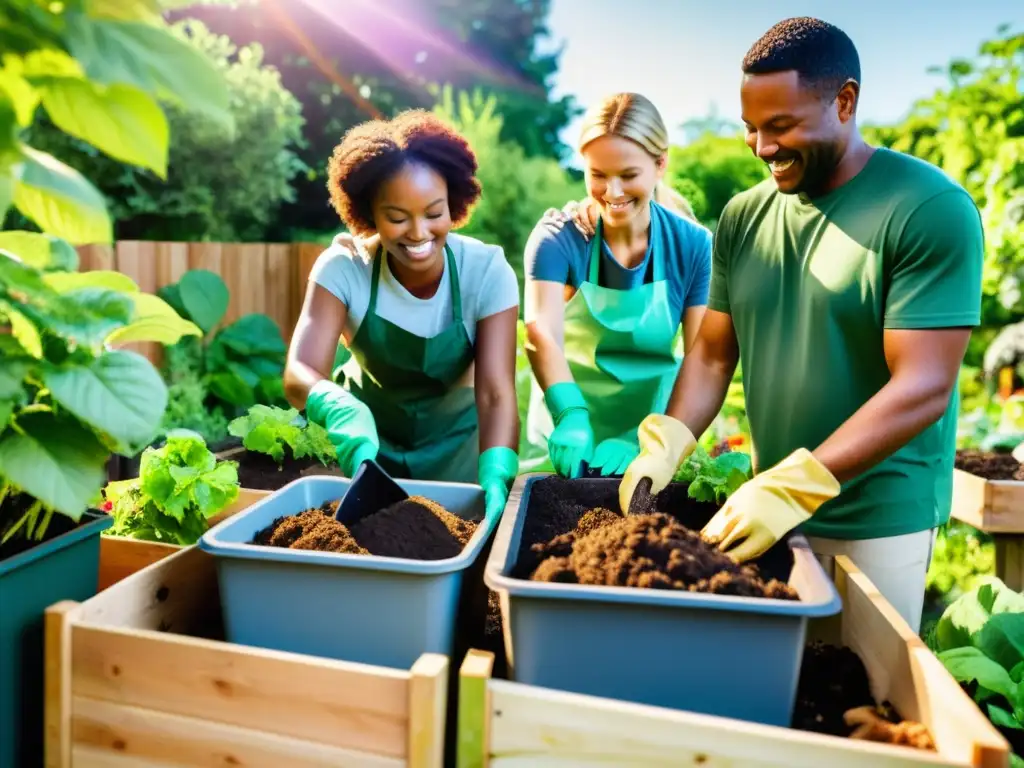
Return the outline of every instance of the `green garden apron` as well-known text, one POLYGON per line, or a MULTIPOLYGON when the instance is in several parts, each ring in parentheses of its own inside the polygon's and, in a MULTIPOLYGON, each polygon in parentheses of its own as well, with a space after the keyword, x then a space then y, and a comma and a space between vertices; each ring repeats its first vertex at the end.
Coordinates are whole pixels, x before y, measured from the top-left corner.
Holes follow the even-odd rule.
POLYGON ((453 324, 431 338, 421 337, 377 315, 376 310, 382 260, 388 257, 383 247, 373 262, 369 302, 366 313, 350 346, 352 357, 342 368, 348 388, 370 408, 377 426, 380 447, 377 460, 392 476, 410 479, 476 483, 479 453, 477 412, 474 388, 452 386, 474 361, 474 347, 464 326, 460 286, 453 251, 446 244, 446 268, 449 274, 453 312, 453 324))
MULTIPOLYGON (((630 431, 634 435, 641 421, 651 412, 664 412, 682 360, 675 343, 680 318, 672 316, 665 276, 664 255, 658 246, 657 219, 652 214, 650 238, 652 249, 648 268, 653 279, 636 288, 625 290, 601 287, 598 283, 602 244, 602 225, 599 221, 592 240, 588 276, 564 308, 564 352, 572 377, 582 392, 589 407, 595 447, 604 440, 630 431)), ((531 388, 524 444, 521 449, 520 472, 553 472, 546 444, 554 425, 535 376, 531 375, 531 388)))

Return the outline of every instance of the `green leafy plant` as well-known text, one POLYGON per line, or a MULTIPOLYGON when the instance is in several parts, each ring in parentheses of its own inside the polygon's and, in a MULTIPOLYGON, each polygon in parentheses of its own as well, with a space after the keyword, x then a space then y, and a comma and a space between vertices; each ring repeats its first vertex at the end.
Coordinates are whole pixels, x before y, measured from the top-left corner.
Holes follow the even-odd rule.
POLYGON ((689 497, 699 501, 722 503, 745 482, 751 477, 752 468, 750 455, 744 452, 726 452, 711 458, 705 449, 698 445, 672 478, 677 482, 689 483, 688 493, 689 497))
POLYGON ((43 232, 4 232, 0 238, 0 545, 20 536, 23 544, 43 540, 55 511, 75 523, 99 499, 111 451, 130 457, 149 444, 159 428, 168 394, 157 371, 143 356, 114 347, 128 342, 155 341, 169 345, 202 332, 159 298, 139 291, 135 283, 118 272, 74 272, 79 263, 72 244, 110 243, 113 229, 104 196, 82 175, 53 156, 30 145, 26 138, 40 111, 59 129, 116 160, 146 168, 162 179, 167 176, 168 126, 161 104, 175 104, 232 131, 225 81, 204 54, 171 34, 161 16, 162 0, 113 1, 85 0, 45 3, 34 0, 7 0, 0 14, 0 221, 13 209, 43 232))
POLYGON ((221 405, 210 402, 211 398, 208 388, 202 377, 200 356, 192 352, 197 346, 180 343, 166 348, 162 373, 168 388, 168 402, 164 417, 163 428, 165 432, 178 429, 186 429, 199 433, 208 444, 220 443, 229 436, 227 431, 228 419, 221 405))
POLYGON ((287 409, 257 405, 252 407, 246 415, 234 419, 229 425, 229 433, 242 439, 243 446, 248 450, 269 455, 280 465, 286 459, 286 449, 293 459, 314 458, 326 467, 337 463, 336 452, 326 432, 322 427, 303 418, 295 408, 287 409))
MULTIPOLYGON (((205 344, 194 338, 182 342, 198 362, 202 382, 214 399, 222 404, 227 412, 233 413, 256 404, 284 404, 283 377, 286 345, 277 325, 265 314, 252 313, 243 316, 234 322, 217 330, 205 344)), ((229 305, 229 291, 221 276, 207 270, 197 269, 186 272, 179 281, 161 288, 158 292, 182 317, 196 323, 207 336, 221 323, 229 305)))
POLYGON ((179 430, 168 434, 166 443, 159 448, 148 448, 142 453, 139 477, 109 484, 104 491, 115 523, 104 534, 191 546, 207 531, 207 521, 224 510, 239 497, 239 485, 236 462, 224 460, 218 461, 201 436, 193 432, 179 430))
POLYGON ((112 240, 112 226, 104 196, 79 172, 52 155, 30 146, 25 139, 40 106, 56 128, 116 160, 147 169, 161 179, 167 179, 169 127, 161 104, 173 104, 231 132, 234 128, 225 79, 203 52, 173 34, 160 15, 164 5, 158 0, 119 3, 76 0, 48 4, 31 0, 9 0, 0 13, 0 48, 4 53, 0 70, 0 221, 12 205, 42 230, 74 244, 106 243, 112 240))
MULTIPOLYGON (((959 598, 947 608, 927 639, 929 645, 955 679, 963 685, 996 727, 1017 731, 1024 730, 1024 611, 1024 595, 1008 588, 1000 579, 993 577, 959 598)), ((1024 766, 1024 760, 1014 754, 1013 766, 1024 766)))
POLYGON ((111 451, 127 456, 134 455, 153 439, 161 422, 167 398, 166 387, 152 364, 136 352, 109 348, 113 342, 179 338, 200 331, 157 297, 139 292, 135 283, 117 272, 42 272, 0 249, 0 327, 8 330, 0 336, 0 523, 3 543, 19 533, 30 539, 42 540, 54 510, 77 521, 97 496, 105 478, 104 467, 111 451))

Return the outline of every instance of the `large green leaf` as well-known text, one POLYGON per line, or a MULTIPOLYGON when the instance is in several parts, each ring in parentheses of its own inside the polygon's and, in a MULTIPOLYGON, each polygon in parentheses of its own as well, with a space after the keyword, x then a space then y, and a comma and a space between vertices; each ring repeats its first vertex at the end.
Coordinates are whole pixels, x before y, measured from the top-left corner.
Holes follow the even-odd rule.
POLYGON ((17 230, 0 232, 0 249, 7 250, 16 256, 24 263, 39 269, 61 269, 72 272, 78 269, 79 263, 77 251, 66 241, 48 234, 17 230))
POLYGON ((11 327, 11 334, 30 355, 40 360, 43 356, 42 341, 39 331, 32 322, 21 313, 6 306, 0 305, 8 316, 11 327))
POLYGON ((0 220, 3 220, 6 214, 13 202, 15 183, 14 177, 11 173, 9 168, 6 168, 2 162, 0 162, 0 220))
POLYGON ((85 13, 92 18, 106 18, 120 20, 153 20, 159 18, 161 11, 161 0, 85 0, 85 13))
POLYGON ((958 682, 968 683, 974 681, 984 688, 1005 697, 1008 701, 1012 701, 1017 687, 1011 679, 1008 671, 995 661, 989 658, 976 647, 962 647, 940 652, 937 656, 949 672, 958 682))
POLYGON ((39 95, 29 82, 11 67, 4 67, 0 72, 0 93, 5 94, 12 104, 16 121, 20 126, 25 127, 31 124, 39 99, 39 95))
POLYGON ((109 455, 95 435, 71 419, 58 419, 53 413, 28 413, 18 418, 18 425, 23 434, 8 429, 0 439, 0 474, 20 489, 77 522, 100 490, 106 478, 105 465, 109 455))
POLYGON ((77 417, 116 440, 118 451, 126 455, 134 455, 148 445, 157 434, 167 402, 167 389, 155 368, 141 355, 130 351, 117 350, 106 353, 84 365, 49 366, 43 371, 43 381, 57 401, 77 417))
POLYGON ((241 356, 258 355, 273 356, 286 354, 287 348, 278 326, 266 314, 252 313, 243 316, 217 334, 214 342, 224 346, 241 356))
POLYGON ((50 155, 23 145, 20 177, 15 186, 14 203, 21 213, 30 218, 44 231, 63 238, 73 244, 108 243, 112 241, 112 227, 105 201, 101 193, 78 172, 50 155))
POLYGON ((166 179, 167 169, 169 128, 163 110, 147 93, 131 85, 115 84, 108 86, 98 86, 86 80, 63 78, 54 80, 43 89, 42 102, 53 123, 66 133, 81 139, 117 160, 153 170, 162 179, 166 179))
POLYGON ((94 270, 83 272, 62 272, 47 274, 44 278, 45 282, 60 293, 64 293, 86 287, 103 288, 122 293, 135 294, 139 291, 137 284, 128 276, 116 271, 108 270, 94 270))
POLYGON ((128 325, 114 331, 105 341, 109 344, 118 344, 130 342, 153 341, 169 346, 175 344, 184 336, 203 336, 202 331, 197 325, 183 318, 168 304, 158 297, 151 294, 139 293, 133 296, 135 310, 131 321, 128 325))
POLYGON ((124 83, 133 85, 160 99, 172 100, 186 109, 201 113, 227 129, 233 129, 233 121, 229 108, 229 92, 223 75, 206 55, 188 43, 174 36, 167 27, 135 22, 88 18, 68 13, 67 41, 71 53, 83 66, 90 79, 105 84, 124 83))
POLYGON ((1006 669, 1011 671, 1024 660, 1024 613, 1003 612, 993 615, 988 619, 982 629, 973 639, 973 644, 1006 669))
POLYGON ((28 359, 11 359, 5 356, 0 371, 0 400, 11 400, 23 390, 23 380, 35 361, 28 359))
POLYGON ((84 345, 93 346, 101 343, 116 329, 128 324, 131 320, 133 305, 131 297, 120 292, 102 288, 83 287, 61 295, 60 304, 61 314, 50 318, 51 324, 57 332, 84 345))
POLYGON ((179 297, 189 317, 207 333, 217 325, 226 313, 229 302, 229 291, 223 279, 217 274, 209 270, 195 269, 187 271, 180 279, 178 285, 179 297))

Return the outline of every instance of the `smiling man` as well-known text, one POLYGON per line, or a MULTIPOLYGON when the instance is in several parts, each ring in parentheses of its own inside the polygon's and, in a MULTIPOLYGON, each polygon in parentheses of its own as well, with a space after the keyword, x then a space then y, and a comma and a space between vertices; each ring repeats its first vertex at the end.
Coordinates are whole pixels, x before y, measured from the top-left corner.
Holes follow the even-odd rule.
POLYGON ((679 373, 666 413, 649 415, 639 429, 641 452, 625 473, 619 499, 625 510, 641 477, 651 478, 654 493, 664 486, 719 411, 738 361, 743 366, 746 403, 757 471, 706 527, 705 533, 739 561, 756 557, 798 525, 827 570, 836 554, 849 554, 914 629, 918 629, 935 528, 949 519, 958 402, 957 375, 972 327, 979 322, 984 234, 977 209, 967 192, 935 167, 910 156, 866 144, 854 119, 860 92, 860 65, 855 45, 841 29, 812 18, 792 18, 775 25, 746 53, 740 98, 748 147, 771 168, 771 178, 732 199, 722 214, 715 237, 709 301, 699 334, 679 373))

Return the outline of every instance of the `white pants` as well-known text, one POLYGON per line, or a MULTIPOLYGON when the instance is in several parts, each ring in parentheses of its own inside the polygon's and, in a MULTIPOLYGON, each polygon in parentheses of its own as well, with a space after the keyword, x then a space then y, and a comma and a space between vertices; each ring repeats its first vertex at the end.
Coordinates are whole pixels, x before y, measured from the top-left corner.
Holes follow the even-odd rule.
POLYGON ((937 530, 933 529, 894 537, 859 540, 839 540, 807 536, 812 550, 830 578, 834 578, 834 557, 845 554, 859 568, 893 607, 906 621, 915 633, 919 633, 923 608, 925 586, 937 530))

